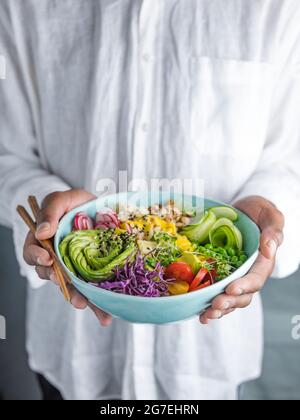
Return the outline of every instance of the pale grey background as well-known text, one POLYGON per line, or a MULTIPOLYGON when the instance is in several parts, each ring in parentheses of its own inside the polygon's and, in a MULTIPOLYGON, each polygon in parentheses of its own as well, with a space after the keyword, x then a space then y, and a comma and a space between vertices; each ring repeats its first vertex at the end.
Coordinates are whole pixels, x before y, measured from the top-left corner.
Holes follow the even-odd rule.
MULTIPOLYGON (((265 356, 263 374, 261 379, 245 385, 242 394, 244 399, 266 399, 270 400, 287 399, 300 400, 300 341, 293 340, 291 335, 292 327, 291 319, 296 315, 300 315, 300 272, 292 276, 283 280, 271 280, 263 292, 263 297, 265 313, 265 356)), ((15 260, 11 234, 9 230, 0 227, 0 280, 1 284, 0 301, 0 314, 5 316, 7 320, 7 341, 0 341, 0 399, 40 399, 40 393, 34 376, 28 369, 24 344, 25 340, 25 301, 26 285, 24 280, 19 275, 19 271, 15 260)))

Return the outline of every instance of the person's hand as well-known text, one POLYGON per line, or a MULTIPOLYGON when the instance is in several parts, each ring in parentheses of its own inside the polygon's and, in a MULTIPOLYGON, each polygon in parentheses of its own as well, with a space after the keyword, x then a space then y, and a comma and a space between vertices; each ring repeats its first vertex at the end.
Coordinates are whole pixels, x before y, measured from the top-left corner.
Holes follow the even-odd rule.
MULTIPOLYGON (((51 238, 55 235, 59 221, 63 215, 78 206, 95 198, 92 194, 83 190, 74 189, 63 192, 56 192, 49 195, 44 199, 41 207, 41 211, 37 218, 37 227, 36 238, 32 233, 28 233, 24 246, 23 256, 27 264, 36 267, 36 272, 41 279, 49 280, 58 285, 58 281, 55 277, 52 266, 53 262, 48 252, 41 247, 37 239, 43 240, 51 238)), ((74 307, 78 309, 84 309, 88 306, 92 309, 103 327, 111 324, 111 316, 88 302, 86 298, 79 293, 73 286, 67 284, 71 298, 71 302, 74 307)))
POLYGON ((276 255, 277 251, 283 240, 284 216, 273 204, 261 197, 255 196, 251 196, 237 202, 234 206, 242 211, 246 214, 258 225, 261 230, 260 253, 255 263, 245 277, 237 280, 227 287, 225 294, 218 296, 213 302, 211 307, 199 316, 201 324, 208 324, 209 320, 214 320, 219 319, 239 308, 244 308, 250 305, 253 299, 253 295, 261 290, 272 273, 274 269, 276 255))

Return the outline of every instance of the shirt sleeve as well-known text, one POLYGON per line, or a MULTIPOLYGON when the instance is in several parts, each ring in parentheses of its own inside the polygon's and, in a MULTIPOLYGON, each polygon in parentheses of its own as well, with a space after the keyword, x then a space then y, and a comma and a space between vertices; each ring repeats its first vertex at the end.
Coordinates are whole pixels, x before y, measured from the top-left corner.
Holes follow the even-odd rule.
MULTIPOLYGON (((299 13, 293 13, 297 25, 293 25, 293 19, 291 18, 289 24, 284 25, 282 32, 279 37, 277 70, 278 74, 272 102, 272 109, 267 138, 259 163, 255 171, 234 200, 251 195, 259 195, 273 202, 284 215, 286 220, 285 231, 285 241, 279 251, 274 276, 279 277, 285 277, 298 270, 300 259, 299 247, 300 227, 300 121, 299 117, 300 101, 300 48, 299 13)), ((296 11, 299 12, 299 3, 296 11)))
POLYGON ((41 201, 44 196, 54 191, 62 191, 70 188, 63 180, 49 172, 42 163, 38 143, 38 138, 35 121, 37 112, 37 102, 34 87, 34 80, 29 70, 30 66, 24 59, 25 50, 18 45, 18 36, 14 23, 14 15, 6 2, 2 2, 0 8, 0 54, 4 57, 6 64, 6 78, 0 81, 0 223, 5 226, 13 228, 14 241, 17 259, 20 265, 21 274, 27 277, 34 288, 46 283, 38 279, 34 269, 28 266, 23 259, 23 245, 28 229, 15 211, 18 204, 26 205, 28 196, 33 193, 41 201))

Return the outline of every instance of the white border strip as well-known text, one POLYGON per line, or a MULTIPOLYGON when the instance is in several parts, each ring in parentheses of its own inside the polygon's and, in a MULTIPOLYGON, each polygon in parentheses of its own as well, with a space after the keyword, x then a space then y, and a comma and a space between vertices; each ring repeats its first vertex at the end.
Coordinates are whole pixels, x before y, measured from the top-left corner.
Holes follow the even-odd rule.
POLYGON ((0 79, 5 80, 6 78, 6 60, 4 56, 2 55, 0 55, 0 79))
POLYGON ((6 320, 4 316, 0 316, 0 340, 5 340, 6 338, 6 320))

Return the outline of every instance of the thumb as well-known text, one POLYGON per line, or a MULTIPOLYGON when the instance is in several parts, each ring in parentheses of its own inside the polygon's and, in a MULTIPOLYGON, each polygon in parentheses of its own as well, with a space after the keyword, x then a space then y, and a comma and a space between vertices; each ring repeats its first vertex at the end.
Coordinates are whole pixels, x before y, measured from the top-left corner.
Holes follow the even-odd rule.
POLYGON ((264 257, 272 261, 275 257, 279 246, 277 241, 273 234, 267 234, 263 232, 261 239, 261 243, 260 250, 264 257))
POLYGON ((41 210, 37 218, 37 225, 36 238, 40 240, 48 239, 53 237, 56 233, 59 221, 66 212, 69 206, 70 198, 69 190, 65 192, 59 192, 53 193, 49 195, 44 199, 41 210))
POLYGON ((260 217, 259 224, 262 230, 261 240, 260 245, 260 250, 264 257, 272 261, 275 257, 278 249, 283 241, 284 215, 274 207, 272 206, 266 208, 261 211, 260 217))

